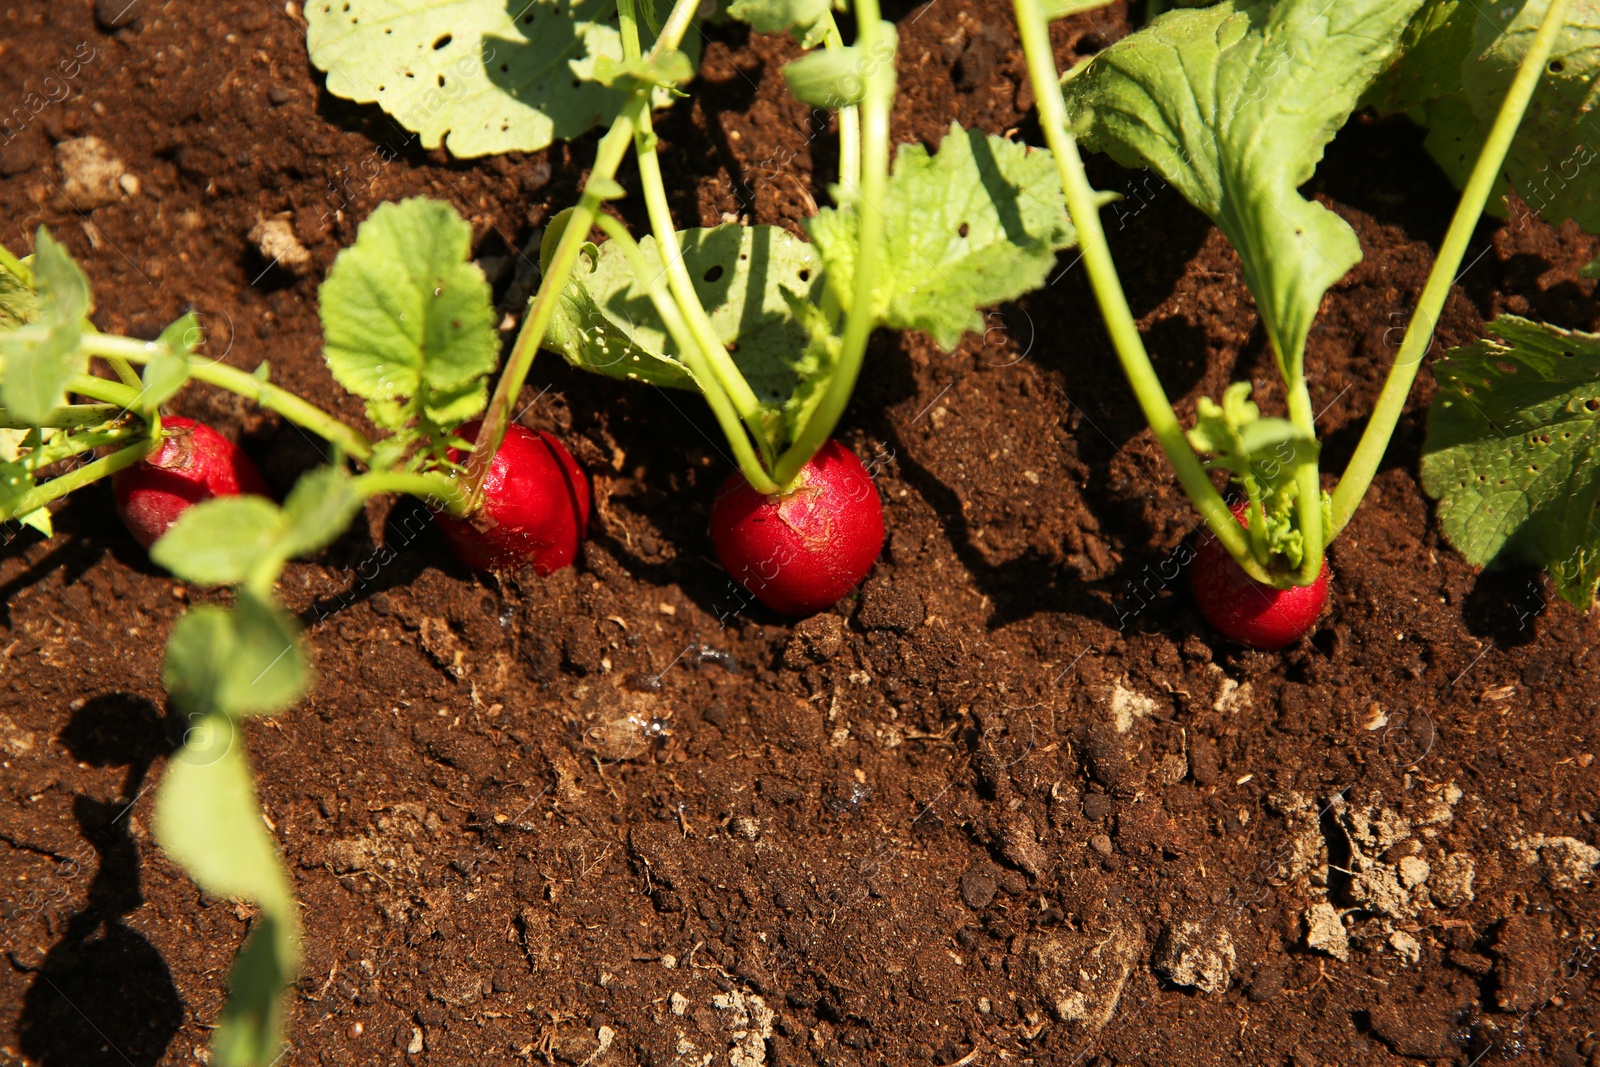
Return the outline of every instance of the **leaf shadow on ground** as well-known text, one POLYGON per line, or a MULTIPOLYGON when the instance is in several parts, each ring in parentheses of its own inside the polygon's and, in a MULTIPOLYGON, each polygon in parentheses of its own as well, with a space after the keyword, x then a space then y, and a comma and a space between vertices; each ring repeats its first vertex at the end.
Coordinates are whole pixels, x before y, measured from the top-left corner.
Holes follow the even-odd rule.
MULTIPOLYGON (((106 801, 79 794, 72 807, 82 834, 98 856, 82 907, 68 921, 62 938, 48 951, 25 996, 18 1028, 20 1048, 32 1061, 45 1065, 148 1067, 160 1060, 186 1014, 167 965, 149 941, 121 921, 144 903, 139 872, 139 847, 129 832, 127 814, 141 793, 152 762, 176 749, 182 729, 145 697, 113 691, 91 698, 76 709, 58 738, 75 760, 93 765, 128 767, 119 796, 106 801)), ((76 860, 66 860, 75 872, 76 860)))

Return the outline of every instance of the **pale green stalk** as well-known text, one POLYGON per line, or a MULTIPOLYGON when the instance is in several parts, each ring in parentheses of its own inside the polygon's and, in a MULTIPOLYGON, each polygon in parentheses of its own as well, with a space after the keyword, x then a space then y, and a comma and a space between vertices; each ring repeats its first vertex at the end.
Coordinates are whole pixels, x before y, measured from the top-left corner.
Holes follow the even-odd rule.
MULTIPOLYGON (((467 467, 467 496, 469 513, 481 503, 483 482, 508 427, 512 405, 518 397, 534 358, 545 337, 558 300, 567 283, 603 200, 600 189, 611 184, 632 139, 639 117, 649 112, 650 89, 642 88, 634 92, 607 134, 601 140, 592 172, 554 252, 485 413, 467 467)), ((697 0, 677 0, 652 49, 652 54, 678 47, 699 4, 697 0)))
POLYGON ((1563 24, 1569 0, 1552 0, 1515 76, 1469 178, 1385 384, 1354 453, 1332 496, 1332 527, 1327 539, 1337 536, 1349 522, 1371 484, 1397 424, 1423 357, 1432 343, 1435 328, 1471 236, 1480 217, 1563 24))
POLYGON ((407 494, 426 500, 435 500, 445 505, 447 512, 454 517, 463 517, 467 512, 467 498, 461 484, 454 478, 442 472, 374 471, 358 475, 350 481, 364 498, 385 494, 407 494))
POLYGON ((856 0, 858 35, 856 44, 867 63, 877 62, 877 69, 870 72, 861 109, 862 136, 861 179, 853 192, 852 207, 857 216, 857 252, 852 298, 841 343, 841 355, 819 403, 773 471, 774 481, 788 489, 799 473, 831 435, 853 392, 876 319, 875 295, 884 241, 885 221, 882 210, 888 178, 891 111, 896 77, 894 47, 889 48, 887 57, 876 54, 883 41, 879 0, 856 0))
POLYGON ((28 514, 76 490, 138 463, 148 452, 156 439, 152 434, 113 453, 54 478, 28 491, 10 509, 0 510, 0 521, 28 514))
POLYGON ((736 461, 745 477, 758 492, 770 494, 781 488, 770 479, 756 454, 732 404, 708 366, 702 349, 695 341, 679 307, 657 273, 652 271, 637 243, 620 222, 604 213, 597 220, 598 224, 611 240, 617 243, 629 260, 636 284, 644 287, 690 371, 702 385, 702 391, 735 454, 736 461))
MULTIPOLYGON (((668 203, 649 110, 639 116, 635 134, 635 150, 640 173, 641 190, 670 289, 697 344, 705 358, 705 364, 757 442, 763 461, 770 464, 774 458, 760 403, 717 334, 690 278, 668 203)), ((625 58, 636 58, 642 53, 632 0, 618 0, 619 21, 625 58)))
POLYGON ((1043 130, 1058 169, 1083 258, 1106 328, 1151 430, 1175 469, 1179 482, 1217 540, 1254 580, 1282 587, 1287 579, 1270 574, 1254 557, 1247 532, 1233 517, 1188 441, 1150 361, 1118 278, 1074 136, 1070 132, 1045 18, 1038 0, 1014 0, 1015 12, 1043 130))
MULTIPOLYGON (((188 369, 190 377, 241 395, 281 415, 290 422, 322 437, 356 460, 366 462, 372 455, 372 444, 362 434, 291 392, 246 372, 221 363, 191 362, 188 369)), ((145 364, 164 349, 157 343, 104 334, 87 334, 79 346, 91 355, 121 359, 134 364, 145 364)), ((126 404, 132 408, 139 400, 135 392, 126 404)), ((96 395, 87 390, 74 388, 85 395, 96 395)))

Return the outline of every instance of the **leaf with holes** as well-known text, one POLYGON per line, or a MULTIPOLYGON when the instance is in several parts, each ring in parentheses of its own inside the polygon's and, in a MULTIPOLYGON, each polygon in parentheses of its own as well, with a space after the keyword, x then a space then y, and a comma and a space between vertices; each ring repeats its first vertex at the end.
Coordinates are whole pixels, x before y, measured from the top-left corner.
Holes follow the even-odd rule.
MULTIPOLYGON (((729 346, 733 359, 762 404, 778 437, 791 438, 824 386, 833 363, 833 349, 819 336, 828 330, 810 318, 808 311, 821 296, 820 264, 814 248, 778 227, 728 225, 679 232, 685 264, 718 338, 729 346)), ((545 343, 580 368, 609 376, 682 389, 698 389, 648 295, 635 283, 635 274, 621 248, 611 241, 599 246, 579 265, 561 298, 545 343)), ((640 250, 653 269, 659 270, 660 254, 652 236, 640 240, 640 250)))
MULTIPOLYGON (((1055 165, 1048 152, 953 124, 934 155, 918 144, 900 146, 882 208, 885 218, 884 248, 874 286, 877 321, 897 329, 923 329, 947 350, 956 347, 964 332, 984 329, 980 309, 1019 297, 1043 285, 1056 261, 1056 252, 1075 243, 1055 165)), ((825 209, 807 223, 833 294, 847 309, 853 297, 858 226, 855 205, 825 209)))
MULTIPOLYGON (((594 80, 598 59, 623 60, 613 0, 525 0, 512 5, 503 0, 314 0, 306 5, 308 52, 313 63, 327 74, 327 90, 352 101, 378 104, 431 149, 443 143, 458 158, 543 149, 556 140, 570 140, 618 115, 627 94, 594 80)), ((658 91, 657 104, 669 98, 658 91)))
MULTIPOLYGON (((1428 0, 1404 35, 1402 56, 1372 91, 1369 101, 1385 112, 1403 112, 1428 128, 1427 149, 1459 186, 1467 179, 1519 64, 1548 7, 1549 0, 1484 4, 1455 0, 1428 0)), ((1502 216, 1507 214, 1506 192, 1513 188, 1529 210, 1554 225, 1570 217, 1591 232, 1600 232, 1600 119, 1594 86, 1600 75, 1600 0, 1573 0, 1543 75, 1515 137, 1489 209, 1502 216)))
POLYGON ((1488 326, 1489 337, 1450 352, 1433 366, 1439 385, 1430 413, 1421 469, 1424 488, 1439 500, 1438 517, 1449 541, 1474 565, 1522 561, 1547 568, 1563 598, 1583 609, 1591 605, 1600 578, 1600 348, 1600 335, 1574 332, 1503 315, 1488 326))

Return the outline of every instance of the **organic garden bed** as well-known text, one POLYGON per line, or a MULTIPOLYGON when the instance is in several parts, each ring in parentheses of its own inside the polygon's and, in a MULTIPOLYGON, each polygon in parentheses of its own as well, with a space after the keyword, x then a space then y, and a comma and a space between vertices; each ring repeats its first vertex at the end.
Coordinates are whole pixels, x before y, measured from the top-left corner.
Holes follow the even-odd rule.
MULTIPOLYGON (((291 871, 306 937, 282 1063, 775 1065, 1548 1063, 1600 1065, 1599 906, 1588 849, 1600 843, 1595 628, 1535 571, 1477 572, 1444 542, 1416 472, 1433 378, 1423 373, 1367 503, 1331 549, 1332 603, 1312 637, 1283 653, 1249 652, 1210 633, 1192 608, 1177 560, 1197 525, 1118 368, 1075 249, 1049 282, 946 355, 921 334, 877 333, 840 434, 876 475, 890 538, 861 594, 798 624, 748 603, 710 557, 706 512, 729 467, 717 425, 697 398, 586 376, 542 354, 524 391, 522 424, 560 434, 592 479, 596 520, 577 569, 483 577, 453 563, 421 505, 379 507, 315 561, 288 566, 279 593, 310 631, 320 681, 297 709, 247 728, 264 809, 291 871)), ((130 27, 107 33, 86 1, 4 11, 0 100, 19 100, 53 73, 65 90, 0 148, 0 243, 22 249, 45 223, 93 279, 102 330, 152 338, 192 303, 229 364, 271 363, 275 380, 361 426, 365 408, 334 385, 322 357, 315 287, 377 203, 429 194, 463 213, 504 314, 519 316, 543 222, 576 199, 596 139, 470 162, 423 151, 381 111, 333 98, 309 63, 296 4, 146 4, 130 27), (98 136, 127 173, 96 205, 72 195, 57 143, 98 136), (250 231, 282 213, 310 261, 268 263, 250 231)), ((73 1065, 201 1062, 251 910, 207 897, 151 841, 151 790, 184 730, 160 683, 161 644, 184 605, 218 598, 167 576, 116 523, 103 483, 69 500, 49 541, 12 523, 0 562, 0 944, 0 1061, 73 1065)), ((1308 366, 1327 472, 1348 460, 1449 220, 1456 193, 1407 121, 1360 115, 1337 137, 1307 191, 1357 230, 1365 258, 1329 295, 1311 335, 1308 366)), ((802 236, 837 148, 779 75, 795 44, 734 25, 707 28, 695 94, 658 118, 678 224, 779 223, 802 236)), ((1138 321, 1183 420, 1233 380, 1253 379, 1263 408, 1281 409, 1284 395, 1235 254, 1217 229, 1157 177, 1090 159, 1095 184, 1126 196, 1105 222, 1138 321)), ((901 32, 893 140, 936 145, 952 122, 1041 143, 1016 32, 1006 5, 940 0, 886 10, 901 32)), ((1480 225, 1438 331, 1441 348, 1470 342, 1501 311, 1594 331, 1593 237, 1525 215, 1480 225)), ((321 458, 321 443, 231 395, 193 384, 175 407, 236 437, 281 494, 321 458)), ((1137 23, 1121 4, 1053 25, 1059 64, 1108 46, 1137 23)))

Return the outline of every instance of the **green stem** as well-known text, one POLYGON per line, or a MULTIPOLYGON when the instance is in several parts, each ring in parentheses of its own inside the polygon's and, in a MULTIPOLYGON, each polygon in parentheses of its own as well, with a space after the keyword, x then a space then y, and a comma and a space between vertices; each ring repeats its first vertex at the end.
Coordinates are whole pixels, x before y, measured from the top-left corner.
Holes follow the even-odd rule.
POLYGON ((596 187, 610 181, 627 152, 637 115, 647 106, 636 92, 600 143, 593 170, 560 238, 485 413, 467 467, 468 511, 474 510, 482 498, 482 485, 490 468, 490 461, 502 442, 510 420, 511 408, 522 388, 537 351, 545 337, 558 300, 569 279, 603 200, 596 187))
POLYGON ((4 246, 0 244, 0 267, 31 288, 33 283, 32 271, 4 246))
POLYGON ((31 470, 37 471, 66 459, 107 446, 125 444, 130 438, 150 436, 147 425, 135 423, 91 432, 61 435, 39 448, 29 452, 26 458, 31 470))
POLYGON ((1252 578, 1266 584, 1284 586, 1285 578, 1272 575, 1254 557, 1247 532, 1233 517, 1188 441, 1150 361, 1119 281, 1074 137, 1070 131, 1046 21, 1037 0, 1014 0, 1016 17, 1043 130, 1058 169, 1083 258, 1108 333, 1151 430, 1175 469, 1182 487, 1218 541, 1252 578))
POLYGON ((140 393, 139 389, 88 374, 79 374, 68 380, 67 391, 81 395, 106 404, 114 405, 123 410, 131 410, 136 407, 140 393))
POLYGON ((153 436, 147 436, 116 452, 52 479, 24 494, 11 508, 0 511, 0 521, 28 514, 74 491, 135 464, 148 452, 154 441, 153 436))
MULTIPOLYGON (((38 425, 46 428, 69 429, 97 426, 115 419, 126 411, 121 406, 112 404, 74 404, 52 409, 38 425)), ((35 424, 14 417, 5 408, 0 408, 0 427, 11 429, 31 429, 35 424)))
MULTIPOLYGON (((1298 524, 1302 536, 1303 554, 1296 576, 1296 585, 1310 585, 1316 581, 1322 570, 1325 543, 1323 528, 1320 475, 1318 465, 1313 462, 1301 465, 1296 477, 1296 500, 1298 524)), ((1289 387, 1287 398, 1288 415, 1292 424, 1315 440, 1315 415, 1303 369, 1303 354, 1297 362, 1301 370, 1289 387)))
POLYGON ((597 220, 600 227, 623 251, 629 260, 637 283, 644 286, 664 324, 692 373, 702 383, 702 392, 733 449, 740 471, 758 492, 771 495, 780 489, 763 467, 727 395, 707 366, 703 349, 696 343, 678 305, 662 282, 658 272, 652 271, 637 243, 619 221, 602 213, 597 220))
MULTIPOLYGON (((774 457, 760 402, 715 331, 689 275, 666 196, 651 117, 647 108, 639 117, 635 131, 634 144, 641 181, 641 191, 671 292, 684 314, 685 321, 704 355, 706 368, 724 392, 760 447, 763 460, 770 463, 774 457)), ((637 58, 642 54, 632 0, 618 0, 619 22, 625 58, 637 58)))
POLYGON ((852 189, 852 207, 857 217, 857 251, 852 296, 841 343, 840 359, 816 408, 778 463, 772 475, 786 489, 831 435, 852 395, 876 319, 875 290, 884 239, 885 220, 881 210, 888 179, 891 110, 895 91, 895 44, 884 36, 878 0, 857 0, 858 48, 872 71, 861 106, 862 138, 861 183, 852 189), (887 43, 888 55, 878 54, 887 43))
POLYGON ((1432 343, 1438 320, 1473 232, 1485 206, 1563 24, 1568 0, 1552 0, 1513 80, 1469 178, 1389 374, 1361 438, 1332 495, 1332 528, 1327 537, 1329 542, 1345 528, 1371 484, 1396 427, 1424 355, 1432 343))
MULTIPOLYGON (((840 182, 845 189, 857 189, 861 180, 861 127, 860 112, 857 106, 851 105, 840 109, 838 114, 840 151, 840 182)), ((844 46, 842 35, 831 10, 826 10, 824 14, 826 29, 823 44, 827 50, 842 50, 844 46)))
MULTIPOLYGON (((649 113, 650 89, 636 89, 597 149, 596 160, 579 201, 558 243, 485 413, 467 467, 467 513, 476 509, 482 498, 482 486, 509 424, 512 404, 516 401, 555 311, 556 304, 569 279, 603 200, 597 188, 610 183, 627 152, 640 116, 649 113)), ((652 48, 651 55, 679 46, 698 7, 698 0, 677 0, 652 48)))
MULTIPOLYGON (((251 374, 225 364, 191 362, 188 369, 190 377, 241 395, 282 416, 291 423, 315 433, 358 461, 366 462, 372 455, 372 444, 364 435, 291 392, 251 374)), ((121 359, 134 364, 145 364, 159 352, 157 343, 104 334, 84 335, 79 347, 92 355, 121 359)), ((138 394, 134 393, 127 404, 130 408, 137 403, 138 394)), ((85 395, 96 395, 85 390, 75 389, 85 395)))
POLYGON ((467 514, 467 497, 460 482, 443 472, 416 473, 403 471, 375 471, 359 475, 352 479, 352 483, 364 497, 390 493, 411 495, 427 500, 435 500, 444 504, 449 514, 460 518, 467 514))

